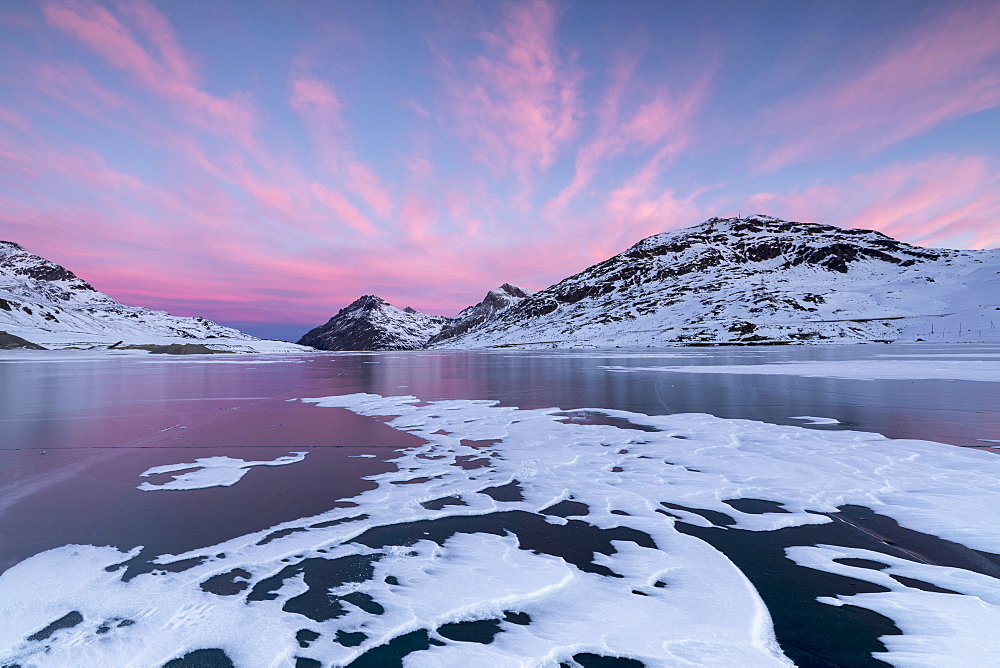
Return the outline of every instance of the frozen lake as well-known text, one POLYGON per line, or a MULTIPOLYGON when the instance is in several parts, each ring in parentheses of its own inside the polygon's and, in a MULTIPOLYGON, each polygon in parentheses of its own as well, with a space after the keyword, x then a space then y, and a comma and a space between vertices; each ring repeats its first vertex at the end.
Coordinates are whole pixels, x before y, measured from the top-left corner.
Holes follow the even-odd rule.
POLYGON ((1000 347, 969 344, 546 351, 438 352, 176 357, 54 352, 5 352, 0 369, 0 665, 82 666, 135 665, 578 666, 699 665, 996 665, 1000 660, 1000 529, 1000 347))

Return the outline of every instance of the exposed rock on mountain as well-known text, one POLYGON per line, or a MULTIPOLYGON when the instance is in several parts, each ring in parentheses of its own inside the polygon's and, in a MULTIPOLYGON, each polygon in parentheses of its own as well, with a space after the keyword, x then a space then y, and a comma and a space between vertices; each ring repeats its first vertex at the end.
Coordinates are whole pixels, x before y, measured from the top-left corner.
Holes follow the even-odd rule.
POLYGON ((326 323, 309 331, 297 343, 323 350, 409 350, 423 347, 430 337, 439 332, 448 319, 443 317, 426 315, 411 308, 398 309, 376 295, 364 295, 341 310, 326 323))
POLYGON ((294 345, 276 342, 267 342, 199 317, 181 317, 140 307, 127 306, 98 291, 68 269, 29 252, 16 243, 0 240, 0 329, 46 347, 89 346, 104 346, 117 342, 140 344, 168 344, 182 341, 209 340, 213 348, 240 351, 297 349, 294 345))
POLYGON ((700 225, 646 238, 624 252, 530 296, 487 322, 445 340, 435 339, 434 347, 473 348, 510 345, 589 346, 898 340, 990 340, 990 332, 1000 336, 1000 275, 1000 251, 964 251, 918 248, 873 231, 844 229, 826 225, 792 222, 759 215, 745 218, 711 219, 700 225))

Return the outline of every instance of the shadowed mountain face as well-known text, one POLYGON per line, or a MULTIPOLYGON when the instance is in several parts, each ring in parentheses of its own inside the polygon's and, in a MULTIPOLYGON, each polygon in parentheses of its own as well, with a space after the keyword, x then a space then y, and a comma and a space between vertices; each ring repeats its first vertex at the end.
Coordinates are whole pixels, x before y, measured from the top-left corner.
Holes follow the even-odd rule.
POLYGON ((17 336, 8 333, 4 331, 0 331, 0 350, 23 349, 44 350, 45 348, 17 336))
POLYGON ((428 346, 459 337, 469 331, 497 317, 502 313, 534 294, 534 292, 506 283, 498 288, 490 291, 480 303, 465 309, 447 323, 439 333, 430 338, 428 346))
POLYGON ((325 324, 311 330, 299 340, 299 344, 325 350, 408 350, 424 348, 431 342, 445 341, 458 336, 494 318, 529 296, 532 292, 509 284, 505 284, 488 293, 482 302, 464 309, 456 317, 431 316, 407 307, 400 310, 377 296, 367 294, 341 310, 325 324))
POLYGON ((365 295, 341 310, 326 323, 309 331, 297 343, 323 350, 408 350, 422 348, 429 338, 440 331, 448 319, 440 316, 429 316, 410 308, 398 309, 376 295, 365 295))

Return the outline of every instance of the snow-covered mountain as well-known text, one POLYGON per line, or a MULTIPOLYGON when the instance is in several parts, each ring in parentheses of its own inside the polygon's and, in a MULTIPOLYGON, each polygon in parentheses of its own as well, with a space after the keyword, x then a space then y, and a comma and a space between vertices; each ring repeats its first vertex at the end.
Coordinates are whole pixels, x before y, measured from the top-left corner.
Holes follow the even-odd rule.
POLYGON ((435 340, 434 348, 476 348, 511 345, 537 345, 558 347, 790 342, 925 341, 1000 341, 1000 251, 963 251, 915 247, 873 231, 787 221, 761 215, 744 218, 713 218, 700 225, 645 238, 622 253, 536 293, 492 319, 446 340, 435 340))
POLYGON ((141 307, 126 306, 95 289, 68 269, 29 252, 16 243, 0 240, 0 330, 48 348, 106 345, 122 342, 126 344, 210 343, 212 349, 238 351, 271 351, 300 350, 297 346, 283 342, 263 341, 239 331, 199 317, 181 317, 141 307))
POLYGON ((410 308, 398 309, 376 295, 363 296, 341 310, 326 323, 309 331, 297 343, 325 350, 408 350, 424 348, 430 342, 447 341, 491 320, 531 295, 532 291, 505 283, 498 288, 490 291, 480 303, 466 308, 454 317, 431 316, 410 308))
POLYGON ((501 313, 508 310, 528 297, 535 293, 532 291, 505 283, 498 288, 490 291, 480 303, 462 310, 443 327, 441 331, 430 338, 428 346, 461 336, 472 329, 480 326, 489 321, 494 319, 501 313))
POLYGON ((444 317, 426 315, 411 308, 399 309, 376 295, 365 295, 346 306, 324 324, 309 331, 299 340, 299 344, 323 350, 408 350, 422 348, 429 338, 439 332, 448 320, 444 317))

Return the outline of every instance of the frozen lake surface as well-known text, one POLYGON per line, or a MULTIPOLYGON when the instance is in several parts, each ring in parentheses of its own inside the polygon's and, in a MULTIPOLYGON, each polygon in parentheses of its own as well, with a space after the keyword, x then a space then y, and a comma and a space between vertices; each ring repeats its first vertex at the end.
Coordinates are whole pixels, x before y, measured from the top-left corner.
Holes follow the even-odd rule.
POLYGON ((1000 405, 1000 346, 861 345, 857 346, 544 351, 439 352, 179 357, 98 353, 4 352, 0 367, 0 665, 41 666, 342 666, 674 666, 1000 665, 1000 405))

